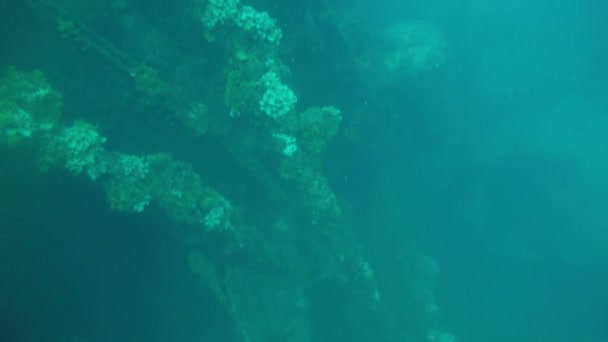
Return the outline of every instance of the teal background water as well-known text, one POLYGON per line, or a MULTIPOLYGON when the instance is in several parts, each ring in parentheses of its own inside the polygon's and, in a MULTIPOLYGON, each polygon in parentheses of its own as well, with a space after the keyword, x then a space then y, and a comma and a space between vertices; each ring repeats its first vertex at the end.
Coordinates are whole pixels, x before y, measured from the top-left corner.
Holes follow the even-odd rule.
MULTIPOLYGON (((355 62, 333 32, 320 29, 329 46, 320 52, 295 44, 289 64, 302 102, 330 102, 344 110, 343 130, 355 129, 360 139, 353 141, 337 135, 324 157, 325 172, 334 190, 351 210, 354 231, 368 253, 392 315, 407 315, 396 256, 401 248, 393 237, 407 235, 440 266, 436 294, 444 324, 461 341, 560 341, 608 342, 608 43, 608 6, 598 1, 447 1, 362 1, 365 24, 372 28, 403 20, 427 20, 439 27, 448 41, 448 59, 443 74, 430 91, 378 94, 352 79, 355 62), (358 119, 348 118, 348 111, 364 103, 366 110, 358 119)), ((158 209, 131 216, 111 211, 104 196, 94 184, 56 170, 40 175, 34 154, 17 149, 0 150, 0 341, 232 341, 230 318, 211 294, 204 291, 186 263, 187 249, 171 228, 174 224, 158 209)), ((66 100, 66 118, 92 117, 107 110, 112 144, 130 152, 168 149, 184 160, 203 159, 186 140, 167 143, 152 118, 163 113, 129 112, 140 126, 127 139, 123 133, 135 130, 120 125, 123 113, 111 113, 113 88, 98 81, 105 72, 95 54, 82 52, 50 30, 48 24, 38 20, 24 3, 5 0, 0 6, 1 66, 50 69, 49 77, 58 81, 66 100)), ((315 341, 383 341, 379 322, 354 304, 352 297, 329 285, 310 292, 311 339, 315 341)), ((317 1, 287 4, 256 0, 255 7, 271 11, 286 33, 303 25, 298 9, 321 6, 317 1)), ((246 178, 226 160, 205 174, 210 178, 233 177, 226 191, 257 204, 246 178)), ((170 19, 161 2, 133 3, 150 17, 170 19)), ((103 34, 115 39, 111 27, 103 34)))

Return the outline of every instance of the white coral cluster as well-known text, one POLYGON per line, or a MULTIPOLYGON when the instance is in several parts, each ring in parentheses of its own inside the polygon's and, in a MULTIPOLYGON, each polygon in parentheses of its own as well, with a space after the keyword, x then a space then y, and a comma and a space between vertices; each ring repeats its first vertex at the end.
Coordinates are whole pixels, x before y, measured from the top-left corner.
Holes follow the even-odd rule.
POLYGON ((207 30, 214 30, 223 25, 233 25, 246 33, 251 33, 257 38, 267 42, 275 46, 279 45, 282 35, 280 28, 278 28, 275 21, 269 16, 267 12, 257 11, 253 7, 241 4, 239 0, 207 0, 205 8, 200 19, 207 30))
POLYGON ((219 198, 217 204, 211 208, 205 216, 203 220, 204 225, 208 230, 213 231, 228 230, 231 226, 229 218, 232 211, 232 207, 231 203, 227 200, 223 198, 219 198))
POLYGON ((153 196, 151 189, 152 187, 149 183, 148 176, 150 172, 150 162, 148 156, 141 156, 118 153, 116 158, 112 163, 111 178, 106 184, 106 190, 109 201, 113 209, 125 212, 141 212, 151 203, 153 196))
POLYGON ((282 151, 283 155, 287 157, 291 157, 296 153, 298 149, 297 144, 296 137, 287 134, 281 133, 273 133, 273 137, 278 140, 283 146, 282 151))
POLYGON ((243 30, 247 32, 253 32, 257 37, 274 45, 278 45, 282 37, 282 32, 276 25, 275 21, 271 18, 267 12, 259 12, 249 6, 243 6, 239 16, 235 20, 236 25, 243 30))
POLYGON ((230 21, 233 21, 237 14, 239 10, 240 5, 239 0, 207 0, 207 5, 203 14, 201 18, 202 23, 206 28, 211 29, 215 28, 219 24, 224 24, 230 21))
POLYGON ((94 180, 103 174, 107 172, 107 164, 102 155, 104 152, 103 144, 106 142, 106 138, 100 135, 95 128, 95 127, 89 124, 78 122, 72 126, 63 129, 59 135, 50 143, 63 154, 65 159, 65 167, 72 173, 78 175, 85 172, 90 179, 94 180))
POLYGON ((56 122, 61 113, 57 110, 61 107, 62 100, 60 96, 51 89, 41 72, 37 71, 29 73, 18 71, 13 68, 7 68, 0 79, 0 144, 11 145, 34 138, 43 138, 56 127, 56 122))
POLYGON ((297 100, 295 93, 286 85, 281 82, 279 77, 275 71, 267 71, 262 77, 260 81, 265 88, 265 92, 259 102, 260 110, 270 117, 275 119, 283 116, 293 111, 297 100))
POLYGON ((0 131, 0 141, 12 141, 26 139, 31 138, 34 132, 35 128, 34 120, 29 112, 27 112, 20 108, 16 108, 10 115, 11 120, 10 120, 9 124, 5 124, 0 131))

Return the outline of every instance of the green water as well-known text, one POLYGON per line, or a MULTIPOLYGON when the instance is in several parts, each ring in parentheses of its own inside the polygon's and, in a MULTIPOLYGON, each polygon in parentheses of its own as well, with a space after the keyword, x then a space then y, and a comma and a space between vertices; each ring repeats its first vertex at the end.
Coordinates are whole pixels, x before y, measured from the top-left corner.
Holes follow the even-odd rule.
POLYGON ((329 1, 212 0, 144 1, 5 0, 0 9, 0 341, 100 342, 105 341, 231 341, 272 342, 341 341, 608 342, 608 44, 607 6, 597 1, 450 1, 329 1))

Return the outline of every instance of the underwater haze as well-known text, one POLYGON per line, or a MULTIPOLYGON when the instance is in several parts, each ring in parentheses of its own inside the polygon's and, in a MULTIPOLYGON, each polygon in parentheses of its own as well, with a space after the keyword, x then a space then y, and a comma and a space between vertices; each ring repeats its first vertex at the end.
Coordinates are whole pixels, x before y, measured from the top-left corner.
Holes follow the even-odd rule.
POLYGON ((320 0, 281 2, 274 0, 29 0, 0 2, 0 293, 0 342, 200 341, 239 342, 513 342, 608 342, 608 19, 608 3, 588 0, 426 0, 320 0))

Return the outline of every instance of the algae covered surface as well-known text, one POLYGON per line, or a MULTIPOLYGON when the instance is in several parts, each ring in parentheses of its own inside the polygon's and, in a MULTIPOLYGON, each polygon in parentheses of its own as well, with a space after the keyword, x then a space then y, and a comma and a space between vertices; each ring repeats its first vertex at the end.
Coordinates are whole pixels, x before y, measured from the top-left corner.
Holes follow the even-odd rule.
POLYGON ((266 0, 195 0, 159 1, 121 0, 6 0, 0 4, 0 225, 0 341, 132 341, 321 342, 608 341, 608 73, 607 6, 598 1, 419 1, 321 0, 282 2, 266 0))

